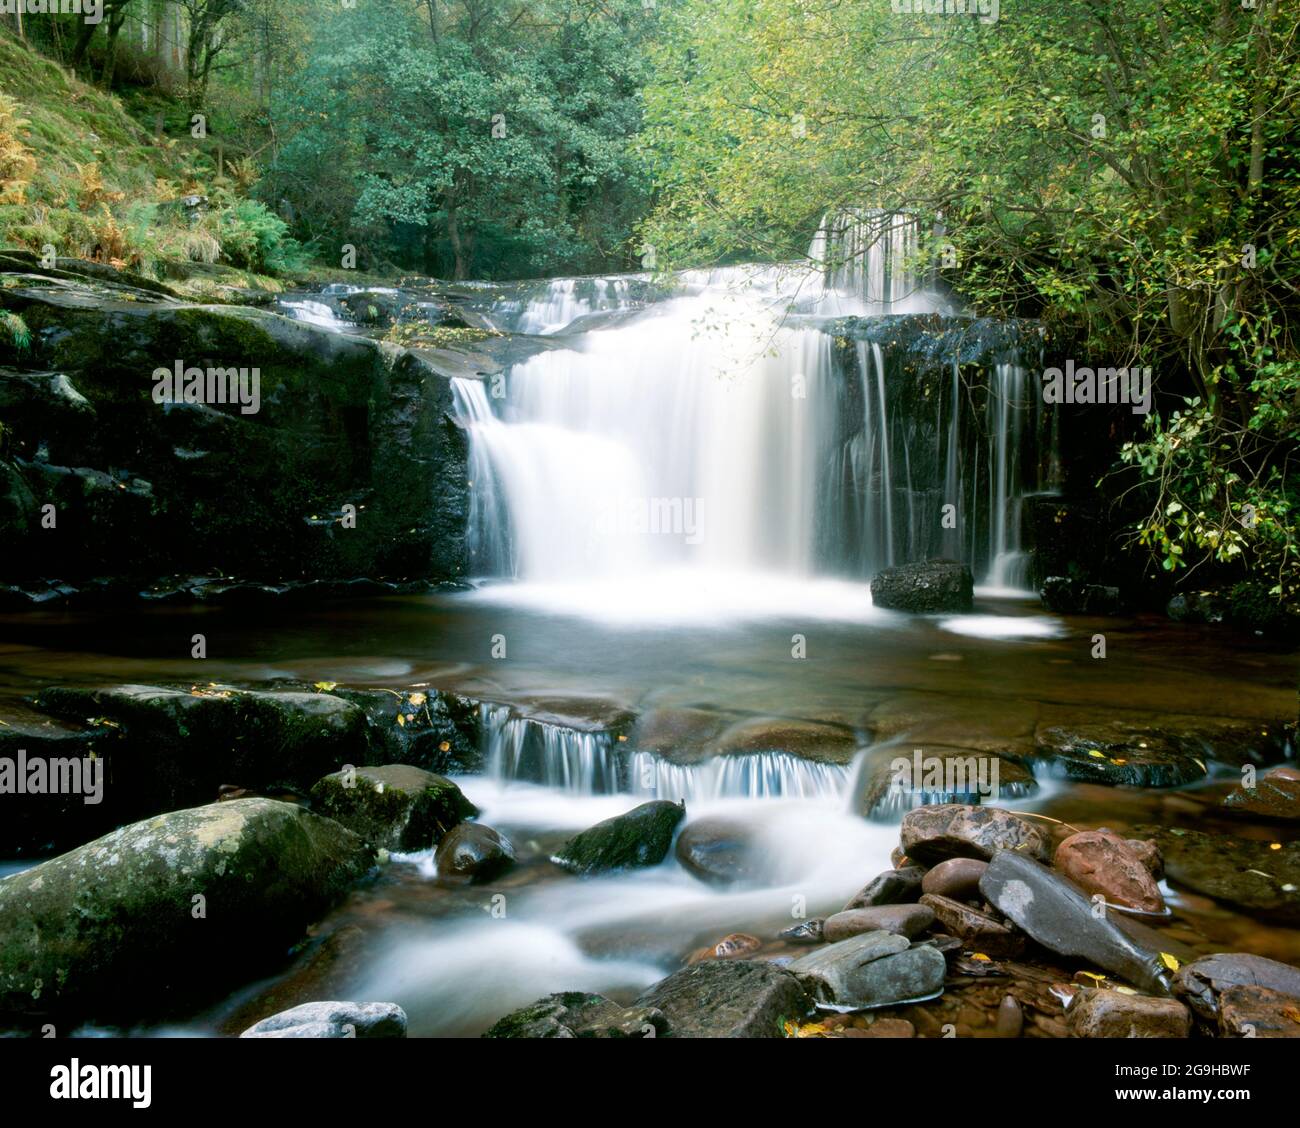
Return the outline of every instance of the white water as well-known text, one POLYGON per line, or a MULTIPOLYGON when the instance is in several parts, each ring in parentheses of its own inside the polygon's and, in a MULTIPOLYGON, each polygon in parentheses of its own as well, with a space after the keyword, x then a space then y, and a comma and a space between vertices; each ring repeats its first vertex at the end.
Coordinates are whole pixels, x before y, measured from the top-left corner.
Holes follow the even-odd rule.
MULTIPOLYGON (((911 265, 920 236, 914 220, 862 212, 826 221, 810 249, 810 265, 730 267, 678 275, 676 294, 614 326, 570 336, 570 347, 539 353, 511 368, 496 400, 478 380, 453 381, 457 415, 472 439, 470 550, 474 574, 515 581, 486 591, 483 598, 618 621, 665 623, 788 614, 860 620, 872 617, 866 583, 879 568, 943 554, 967 560, 992 594, 1018 593, 1026 584, 1028 559, 1019 546, 1020 499, 1038 412, 1029 408, 1032 388, 1024 366, 1009 362, 990 367, 983 418, 970 419, 959 370, 918 422, 915 403, 896 403, 900 385, 879 342, 857 343, 857 391, 850 395, 831 334, 789 314, 863 314, 938 309, 944 303, 921 287, 911 265), (957 515, 952 529, 940 521, 945 504, 957 515)), ((629 291, 607 279, 585 280, 557 280, 519 318, 535 332, 555 333, 597 306, 629 308, 629 291)))

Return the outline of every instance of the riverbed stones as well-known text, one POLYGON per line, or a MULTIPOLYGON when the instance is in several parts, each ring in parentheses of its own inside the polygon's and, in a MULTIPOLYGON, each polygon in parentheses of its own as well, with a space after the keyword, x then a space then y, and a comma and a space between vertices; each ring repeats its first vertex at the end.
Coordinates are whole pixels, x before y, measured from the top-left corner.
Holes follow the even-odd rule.
POLYGON ((988 861, 998 850, 1015 851, 1036 859, 1046 860, 1049 855, 1049 836, 1029 820, 998 808, 964 805, 937 805, 918 808, 904 815, 900 830, 900 846, 908 857, 931 865, 955 857, 968 857, 988 861))
POLYGON ((815 983, 821 1004, 836 1009, 863 1009, 929 998, 942 991, 946 968, 945 956, 931 946, 912 946, 906 937, 884 931, 873 931, 821 947, 792 962, 789 969, 815 983))
POLYGON ((924 874, 921 891, 925 894, 935 895, 960 901, 978 896, 980 879, 987 868, 987 863, 973 858, 951 858, 938 864, 924 874))
POLYGON ((569 840, 553 859, 559 866, 579 874, 590 874, 659 865, 669 852, 676 829, 685 816, 685 805, 659 800, 642 804, 622 814, 598 823, 569 840))
POLYGON ((539 1000, 500 1019, 481 1036, 494 1039, 535 1038, 637 1038, 668 1036, 669 1029, 666 1017, 657 1008, 638 1006, 624 1007, 602 995, 586 992, 560 992, 539 1000))
POLYGON ((1024 936, 995 918, 971 906, 950 898, 934 894, 925 894, 920 902, 932 911, 939 924, 946 933, 960 941, 963 949, 996 958, 1019 956, 1025 949, 1024 936))
POLYGON ((438 847, 435 859, 439 877, 452 882, 487 882, 496 878, 515 862, 515 852, 512 842, 492 828, 479 823, 463 822, 447 834, 438 847))
POLYGON ((1093 1038, 1185 1038, 1191 1033, 1192 1014, 1178 999, 1140 995, 1102 988, 1083 988, 1076 993, 1067 1013, 1067 1024, 1074 1037, 1093 1038))
POLYGON ((1201 958, 1181 966, 1174 977, 1174 991, 1202 1018, 1215 1021, 1219 1012, 1222 996, 1233 987, 1260 987, 1287 997, 1300 1007, 1300 968, 1248 953, 1219 953, 1201 958))
POLYGON ((981 894, 1001 913, 1040 944, 1061 955, 1079 957, 1152 993, 1168 994, 1168 971, 1158 951, 1139 944, 1103 914, 1096 912, 1091 901, 1061 877, 1030 857, 1008 851, 997 852, 980 882, 981 894))
POLYGON ((131 825, 0 882, 0 1012, 137 1014, 141 1001, 213 994, 241 977, 264 972, 371 867, 373 855, 361 838, 336 823, 284 802, 250 798, 174 812, 131 825))
POLYGON ((973 575, 968 565, 952 560, 934 559, 884 569, 871 580, 870 588, 873 604, 878 607, 921 614, 969 612, 973 607, 973 575))
POLYGON ((712 960, 684 968, 651 987, 636 1000, 635 1006, 656 1009, 664 1015, 668 1028, 666 1036, 678 1038, 782 1038, 784 1020, 797 1020, 810 1011, 813 1001, 803 982, 790 971, 756 960, 712 960))
POLYGON ((1224 990, 1219 1001, 1219 1034, 1224 1037, 1281 1038, 1300 1038, 1300 999, 1263 987, 1251 985, 1239 985, 1224 990))
POLYGON ((827 918, 824 925, 824 939, 832 943, 867 932, 882 930, 911 938, 917 936, 933 923, 936 914, 925 905, 886 905, 844 911, 827 918))
POLYGON ((1135 827, 1135 833, 1156 843, 1163 857, 1167 877, 1176 884, 1237 907, 1250 914, 1292 927, 1300 925, 1300 842, 1266 841, 1186 829, 1150 825, 1135 827))
POLYGON ((824 921, 821 917, 797 923, 779 932, 777 937, 790 943, 803 944, 818 944, 824 941, 824 921))
POLYGON ((255 1039, 338 1038, 373 1039, 396 1039, 406 1037, 408 1017, 401 1007, 392 1003, 368 1003, 329 1001, 308 1003, 267 1017, 242 1032, 239 1037, 255 1039))
POLYGON ((340 823, 376 846, 393 851, 417 851, 436 845, 455 825, 479 812, 454 783, 444 777, 405 764, 348 769, 322 778, 311 791, 314 810, 340 823))
POLYGON ((1253 787, 1240 786, 1223 799, 1222 805, 1225 809, 1238 814, 1291 822, 1300 820, 1300 774, 1292 767, 1283 767, 1258 776, 1253 787))
POLYGON ((856 894, 844 907, 844 911, 875 906, 915 902, 919 897, 925 872, 924 868, 919 866, 907 866, 900 869, 894 869, 883 872, 856 894))
POLYGON ((1088 894, 1101 894, 1108 903, 1155 915, 1164 911, 1164 900, 1159 888, 1143 860, 1122 838, 1105 831, 1080 831, 1064 839, 1057 848, 1053 861, 1054 868, 1088 894))
POLYGON ((1012 1039, 1020 1037, 1023 1031, 1024 1023, 1024 1013, 1021 1005, 1014 995, 1007 994, 1000 1003, 995 1018, 995 1032, 998 1037, 1012 1039))
POLYGON ((743 821, 722 817, 706 817, 687 824, 679 834, 675 848, 675 856, 683 868, 702 881, 717 885, 741 885, 760 883, 768 868, 752 827, 743 821))

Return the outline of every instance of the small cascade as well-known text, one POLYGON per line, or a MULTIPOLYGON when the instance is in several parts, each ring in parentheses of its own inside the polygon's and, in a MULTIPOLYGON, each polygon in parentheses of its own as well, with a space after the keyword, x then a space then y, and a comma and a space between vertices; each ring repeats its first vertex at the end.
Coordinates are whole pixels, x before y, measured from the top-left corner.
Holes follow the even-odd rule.
POLYGON ((517 716, 509 706, 484 703, 480 707, 481 730, 485 735, 485 762, 488 775, 502 781, 518 780, 536 783, 573 793, 586 795, 611 794, 621 791, 619 765, 613 739, 607 733, 585 732, 517 716))
POLYGON ((786 753, 772 752, 718 756, 693 765, 677 765, 648 752, 636 752, 631 759, 630 781, 635 794, 690 803, 728 798, 832 798, 845 794, 851 770, 842 765, 815 762, 786 753))
POLYGON ((516 781, 540 784, 577 795, 627 794, 647 799, 695 802, 721 799, 832 798, 845 794, 852 769, 842 765, 815 762, 786 753, 770 752, 716 756, 692 765, 677 765, 649 751, 625 751, 609 733, 582 731, 518 716, 510 706, 482 703, 479 709, 487 775, 503 783, 516 781))
POLYGON ((549 281, 542 292, 501 302, 492 309, 491 321, 504 331, 530 335, 549 336, 564 332, 576 321, 596 313, 620 311, 638 307, 645 300, 633 292, 646 289, 646 277, 641 275, 556 279, 549 281))

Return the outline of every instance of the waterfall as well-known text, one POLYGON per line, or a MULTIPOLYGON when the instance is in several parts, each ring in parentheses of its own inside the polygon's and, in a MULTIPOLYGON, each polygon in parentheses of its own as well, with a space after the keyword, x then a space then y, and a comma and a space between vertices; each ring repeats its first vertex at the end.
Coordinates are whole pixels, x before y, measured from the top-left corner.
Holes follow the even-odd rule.
MULTIPOLYGON (((672 578, 679 604, 691 593, 750 590, 750 580, 806 583, 823 576, 865 581, 885 566, 941 555, 963 559, 988 589, 1022 588, 1029 561, 1020 544, 1020 502, 1037 480, 1038 397, 1013 342, 989 347, 998 360, 964 371, 955 357, 919 370, 890 327, 907 323, 911 333, 968 332, 970 321, 924 322, 879 314, 898 305, 934 310, 943 303, 919 287, 911 264, 920 235, 915 219, 864 211, 826 219, 809 249, 810 265, 729 267, 686 272, 630 316, 565 335, 565 347, 534 352, 490 385, 467 377, 453 380, 455 416, 470 436, 472 496, 468 542, 472 575, 570 587, 594 605, 596 585, 624 584, 623 604, 635 603, 672 578)), ((539 333, 554 333, 592 310, 647 302, 643 275, 614 279, 557 280, 510 316, 539 333)))
POLYGON ((765 752, 716 756, 695 764, 677 765, 652 752, 624 750, 609 732, 589 732, 518 716, 510 706, 482 703, 479 708, 487 774, 502 783, 517 781, 541 784, 577 795, 629 794, 641 798, 692 802, 737 798, 827 798, 846 794, 851 771, 848 766, 810 761, 789 753, 765 752))

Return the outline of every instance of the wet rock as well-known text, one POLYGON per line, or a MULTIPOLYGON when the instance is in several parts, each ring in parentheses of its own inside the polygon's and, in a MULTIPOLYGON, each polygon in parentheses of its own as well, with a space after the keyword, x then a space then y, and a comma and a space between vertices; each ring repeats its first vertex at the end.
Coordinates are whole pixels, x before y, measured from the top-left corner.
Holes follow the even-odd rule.
POLYGON ((645 803, 623 814, 599 823, 569 840, 552 860, 574 873, 587 874, 658 865, 668 855, 676 828, 685 816, 685 805, 658 800, 645 803))
POLYGON ((1159 952, 1143 947, 1107 918, 1094 915, 1092 903, 1065 880, 1031 858, 1006 850, 995 855, 980 883, 981 893, 996 909, 1036 941, 1058 954, 1081 958, 1143 989, 1162 994, 1168 993, 1168 974, 1159 952))
POLYGON ((785 753, 818 763, 849 764, 859 748, 852 730, 844 726, 792 719, 756 718, 739 722, 726 729, 716 740, 715 752, 723 754, 785 753))
POLYGON ((1166 615, 1175 622, 1200 623, 1218 623, 1223 621, 1228 611, 1228 602, 1215 592, 1205 591, 1178 593, 1170 599, 1166 607, 1166 615))
POLYGON ((761 850, 754 840, 755 832, 751 826, 741 821, 719 817, 708 817, 691 822, 682 829, 675 846, 675 855, 680 864, 695 877, 715 885, 751 884, 761 882, 767 868, 761 850))
POLYGON ((1060 614, 1076 614, 1106 616, 1123 615, 1128 609, 1128 603, 1118 587, 1089 583, 1082 583, 1066 577, 1050 576, 1044 580, 1040 589, 1040 598, 1047 609, 1060 614))
POLYGON ((705 947, 691 954, 686 963, 695 964, 705 960, 718 959, 732 959, 746 956, 761 949, 763 943, 757 938, 745 933, 732 933, 710 947, 705 947))
POLYGON ((81 724, 93 718, 101 728, 107 721, 118 729, 121 751, 109 765, 115 802, 131 805, 123 814, 132 818, 208 803, 222 785, 234 782, 248 790, 263 793, 285 788, 304 793, 323 776, 346 765, 367 762, 366 718, 356 706, 330 694, 294 691, 252 691, 213 685, 189 691, 129 684, 90 689, 51 687, 36 697, 39 710, 81 724))
POLYGON ((1132 838, 1123 840, 1128 847, 1139 859, 1152 877, 1158 881, 1164 877, 1164 862, 1159 850, 1155 843, 1144 839, 1132 838))
POLYGON ((407 1029, 407 1016, 401 1007, 391 1003, 332 1002, 307 1003, 263 1019, 241 1033, 240 1038, 405 1038, 407 1029))
POLYGON ((1150 787, 1177 787, 1206 777, 1208 763, 1216 762, 1237 766, 1281 760, 1288 744, 1286 722, 1271 723, 1239 718, 1192 714, 1161 714, 1116 710, 1105 716, 1078 707, 1044 706, 1034 737, 1039 754, 1051 762, 1054 770, 1067 778, 1104 784, 1150 787))
POLYGON ((791 963, 790 970, 814 982, 821 1004, 841 1009, 862 1009, 930 998, 942 990, 947 962, 940 952, 929 946, 910 947, 907 938, 889 932, 874 931, 821 947, 791 963))
POLYGON ((1189 1009, 1176 999, 1164 997, 1159 998, 1128 993, 1102 988, 1083 988, 1076 993, 1066 1017, 1068 1027, 1075 1037, 1092 1038, 1184 1038, 1190 1035, 1192 1017, 1189 1009))
POLYGON ((0 758, 10 762, 16 775, 28 778, 22 764, 41 760, 51 765, 67 764, 67 771, 82 779, 81 792, 66 791, 56 794, 25 794, 19 802, 11 796, 0 798, 5 814, 0 820, 0 857, 16 858, 39 857, 78 846, 142 815, 139 798, 110 785, 123 744, 122 733, 114 727, 54 719, 35 712, 18 703, 0 703, 0 758))
POLYGON ((918 808, 904 816, 900 830, 901 847, 909 857, 931 865, 955 857, 969 857, 987 861, 999 850, 1015 851, 1045 861, 1049 855, 1049 838, 1045 832, 1027 820, 1002 809, 961 805, 941 805, 918 808))
POLYGON ((925 930, 934 920, 934 912, 924 905, 886 905, 844 911, 827 918, 824 927, 824 939, 832 943, 867 932, 882 930, 912 938, 925 930))
POLYGON ((867 817, 880 818, 921 806, 943 804, 979 804, 987 800, 1018 798, 1036 793, 1037 785, 1031 770, 1016 760, 968 748, 930 744, 905 753, 895 748, 876 749, 858 772, 853 800, 854 808, 867 817))
POLYGON ((1293 927, 1300 924, 1300 842, 1272 843, 1222 834, 1157 826, 1136 827, 1134 832, 1155 842, 1164 860, 1167 877, 1174 883, 1239 908, 1249 913, 1293 927))
MULTIPOLYGON (((90 441, 69 450, 51 446, 52 466, 31 459, 25 475, 58 488, 59 529, 44 532, 27 559, 0 556, 0 579, 20 570, 39 578, 150 577, 212 573, 260 580, 350 577, 452 579, 464 573, 469 502, 466 436, 450 422, 453 395, 448 374, 425 357, 251 308, 190 304, 111 280, 43 279, 39 287, 21 275, 0 295, 0 306, 22 317, 33 333, 32 363, 68 376, 98 418, 90 441), (139 392, 141 379, 164 359, 182 357, 260 372, 261 393, 257 413, 243 413, 239 405, 157 404, 139 392), (98 489, 90 475, 106 475, 122 467, 149 474, 150 495, 126 500, 123 489, 98 489), (363 505, 356 525, 344 531, 336 519, 347 502, 363 505), (240 504, 212 505, 214 483, 240 504), (412 497, 428 502, 412 510, 412 497)), ((25 448, 39 448, 43 429, 0 412, 6 431, 25 448)))
POLYGON ((824 919, 817 918, 803 921, 781 931, 778 937, 789 942, 803 944, 815 944, 822 943, 824 939, 824 919))
POLYGON ((1152 914, 1164 912, 1164 901, 1158 886, 1141 857, 1116 835, 1103 831, 1082 831, 1069 836, 1059 844, 1053 861, 1054 867, 1088 894, 1101 894, 1108 903, 1152 914))
POLYGON ((1023 1030, 1024 1022, 1024 1012, 1019 1002, 1013 995, 1007 994, 999 1006, 995 1020, 995 1033, 1002 1038, 1019 1038, 1023 1030))
POLYGON ((1300 969, 1256 955, 1241 953, 1219 953, 1195 960, 1182 966, 1174 976, 1174 991, 1202 1018, 1213 1021, 1219 1012, 1221 997, 1232 987, 1255 987, 1264 988, 1300 1003, 1300 969))
POLYGON ((1224 799, 1222 805, 1227 810, 1240 814, 1287 821, 1300 821, 1300 780, 1290 768, 1282 768, 1258 776, 1252 789, 1241 785, 1224 799))
POLYGON ((915 613, 957 613, 970 611, 973 606, 973 576, 969 567, 956 561, 937 559, 885 569, 872 578, 870 586, 874 606, 915 613))
POLYGON ((372 865, 372 853, 360 838, 334 822, 272 799, 242 799, 163 815, 131 825, 0 882, 0 1013, 94 1012, 102 1017, 139 1015, 142 997, 176 1004, 178 997, 208 997, 256 974, 262 974, 372 865))
POLYGON ((477 702, 454 693, 421 687, 396 693, 385 690, 360 690, 337 687, 330 694, 362 708, 368 723, 368 741, 371 751, 369 762, 409 764, 438 774, 474 772, 482 770, 480 711, 477 702))
POLYGON ((601 995, 581 992, 564 992, 549 996, 500 1019, 482 1035, 486 1038, 640 1038, 668 1035, 666 1017, 657 1008, 640 1006, 624 1007, 601 995))
POLYGON ((873 1038, 913 1038, 917 1035, 914 1025, 905 1019, 886 1017, 880 1017, 864 1029, 857 1031, 858 1035, 873 1038))
POLYGON ((478 823, 461 823, 445 836, 437 850, 436 857, 437 872, 441 878, 457 881, 485 882, 492 880, 514 864, 515 852, 512 843, 492 828, 478 823))
POLYGON ((406 765, 355 768, 326 776, 313 787, 311 794, 315 810, 348 828, 376 846, 395 851, 418 851, 437 844, 455 825, 479 812, 449 779, 406 765))
POLYGON ((1019 956, 1024 950, 1025 944, 1024 937, 995 918, 970 906, 949 898, 933 894, 925 894, 921 903, 930 908, 942 928, 950 935, 960 941, 963 948, 996 958, 1019 956))
POLYGON ((876 877, 845 904, 844 911, 875 906, 915 902, 919 897, 925 870, 919 866, 908 866, 886 871, 876 877))
POLYGON ((782 1038, 782 1021, 800 1018, 812 1008, 812 1000, 802 981, 792 973, 764 962, 743 960, 718 960, 705 962, 680 970, 649 989, 633 1004, 638 1007, 654 1008, 664 1013, 668 1037, 685 1038, 782 1038))
POLYGON ((922 893, 941 896, 959 901, 975 897, 979 894, 979 881, 987 867, 987 863, 973 858, 952 858, 940 863, 925 873, 922 883, 922 893))
POLYGON ((1220 997, 1219 1031, 1222 1037, 1284 1038, 1300 1038, 1300 999, 1265 987, 1242 985, 1226 988, 1220 997))

